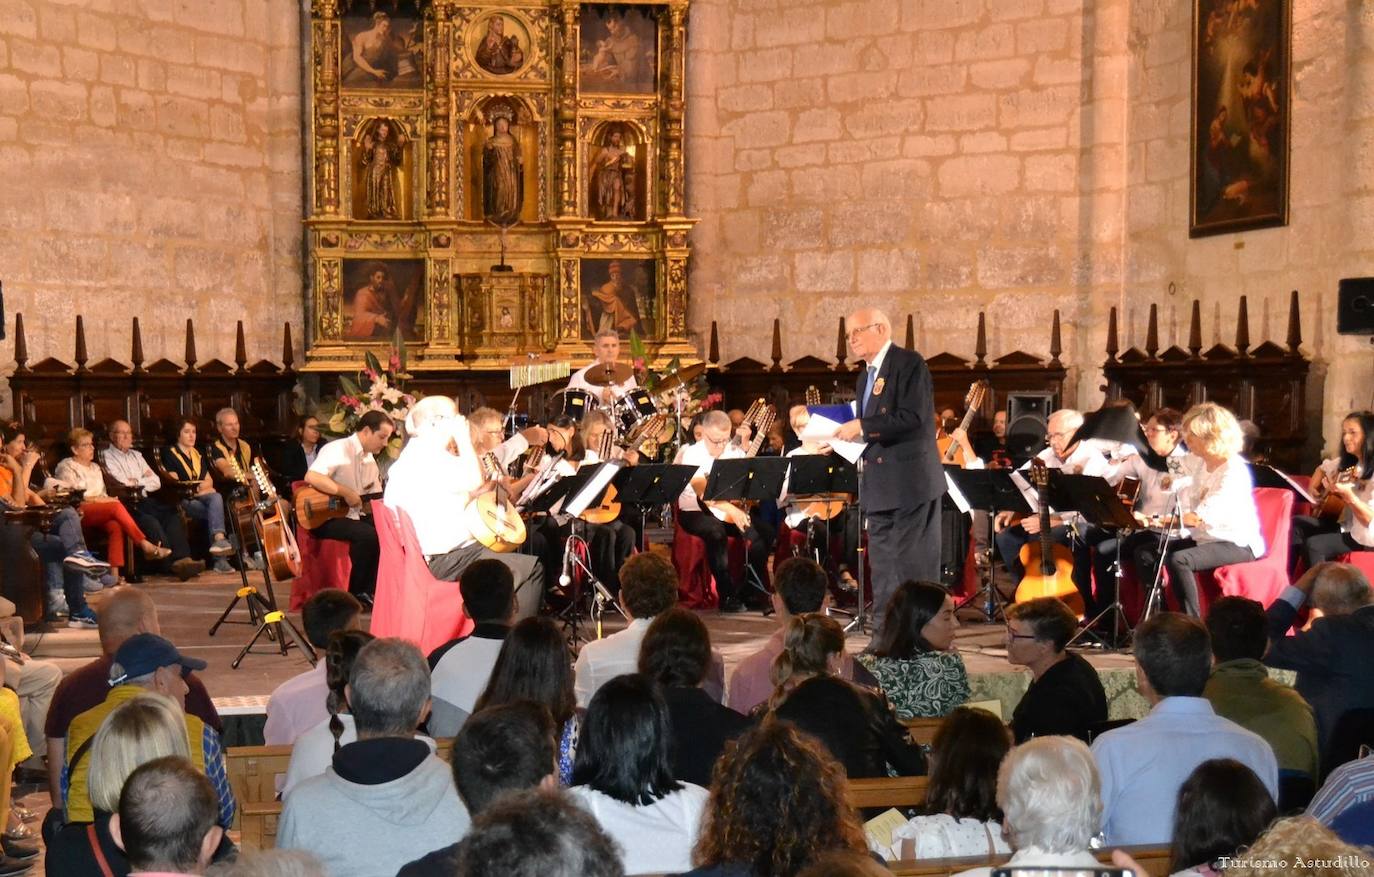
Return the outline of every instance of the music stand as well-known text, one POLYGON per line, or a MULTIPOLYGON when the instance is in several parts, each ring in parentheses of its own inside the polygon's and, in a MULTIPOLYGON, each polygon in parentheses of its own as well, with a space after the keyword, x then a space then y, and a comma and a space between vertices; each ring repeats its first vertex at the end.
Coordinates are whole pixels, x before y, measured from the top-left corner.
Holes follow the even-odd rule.
POLYGON ((639 551, 645 551, 644 532, 648 507, 656 505, 671 505, 687 488, 696 471, 696 467, 677 464, 643 464, 624 468, 618 473, 613 483, 623 504, 638 506, 641 519, 639 551))
MULTIPOLYGON (((838 454, 799 454, 787 458, 791 466, 787 478, 788 500, 797 504, 815 502, 825 503, 843 502, 846 512, 851 507, 858 492, 858 467, 838 454)), ((825 556, 828 560, 830 553, 832 516, 826 516, 824 520, 825 556)), ((808 527, 815 527, 814 517, 808 527)), ((806 539, 811 540, 810 529, 806 539)), ((859 600, 864 599, 861 590, 859 600)))
POLYGON ((959 602, 955 611, 975 602, 986 593, 986 603, 983 612, 988 622, 995 621, 999 612, 1004 612, 1005 601, 994 585, 992 555, 994 548, 993 527, 996 514, 1003 511, 1024 515, 1030 515, 1033 511, 1012 478, 1012 470, 1000 469, 964 469, 952 464, 944 467, 948 492, 961 512, 981 511, 986 513, 988 533, 984 579, 979 589, 959 602))
MULTIPOLYGON (((780 495, 789 465, 789 459, 780 457, 753 457, 714 460, 702 498, 707 501, 743 501, 759 502, 770 500, 776 501, 780 495)), ((746 582, 766 597, 771 596, 756 575, 752 579, 748 573, 753 571, 746 562, 746 582)))
POLYGON ((1248 464, 1250 468, 1254 487, 1262 488, 1286 489, 1295 493, 1298 498, 1313 505, 1317 502, 1307 489, 1300 485, 1287 475, 1271 466, 1252 462, 1248 464))

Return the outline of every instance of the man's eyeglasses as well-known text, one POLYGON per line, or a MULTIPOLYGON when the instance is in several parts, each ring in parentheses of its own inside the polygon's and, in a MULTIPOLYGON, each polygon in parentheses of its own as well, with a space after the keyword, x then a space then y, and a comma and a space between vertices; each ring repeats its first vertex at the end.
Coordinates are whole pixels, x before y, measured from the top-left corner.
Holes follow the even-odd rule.
POLYGON ((880 323, 876 322, 857 327, 849 330, 847 336, 851 341, 863 332, 874 328, 880 325, 880 323))
POLYGON ((1034 640, 1039 638, 1033 634, 1020 634, 1010 627, 1005 628, 1006 638, 1013 640, 1023 639, 1034 640))

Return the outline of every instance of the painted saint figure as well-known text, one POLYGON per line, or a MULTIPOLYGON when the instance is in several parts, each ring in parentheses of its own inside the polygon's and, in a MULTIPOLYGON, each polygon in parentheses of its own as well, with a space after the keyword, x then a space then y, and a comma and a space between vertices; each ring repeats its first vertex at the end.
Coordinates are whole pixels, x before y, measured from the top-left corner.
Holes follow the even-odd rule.
POLYGON ((392 31, 390 18, 385 12, 377 11, 372 15, 373 27, 354 36, 352 42, 352 59, 359 69, 380 84, 390 82, 396 78, 399 70, 399 55, 392 31))
POLYGON ((607 265, 608 281, 592 290, 584 305, 588 334, 594 336, 596 332, 609 329, 627 335, 631 330, 643 334, 644 330, 638 303, 642 295, 638 287, 624 280, 622 262, 612 261, 607 265))
POLYGON ((414 313, 418 286, 413 279, 403 294, 398 291, 388 268, 380 263, 373 262, 367 274, 367 283, 355 291, 351 304, 351 320, 345 331, 345 337, 352 339, 390 338, 399 324, 404 337, 411 338, 414 330, 414 313))
POLYGON ((509 110, 501 108, 493 112, 493 132, 483 143, 482 158, 483 182, 483 213, 486 220, 500 227, 508 227, 519 222, 523 198, 523 167, 519 141, 512 135, 509 110))
POLYGON ((365 191, 365 219, 401 219, 397 192, 399 168, 402 160, 404 137, 398 131, 393 135, 392 123, 384 119, 377 122, 371 131, 364 134, 362 142, 363 151, 362 162, 365 191))
POLYGON ((622 144, 623 140, 621 131, 611 131, 607 145, 603 146, 591 161, 592 197, 594 218, 605 220, 628 220, 634 218, 635 194, 633 190, 634 168, 634 159, 622 144))
POLYGON ((517 71, 524 64, 524 55, 517 36, 505 36, 504 31, 504 17, 494 14, 487 22, 487 31, 475 52, 475 58, 478 65, 488 72, 495 74, 509 74, 517 71))

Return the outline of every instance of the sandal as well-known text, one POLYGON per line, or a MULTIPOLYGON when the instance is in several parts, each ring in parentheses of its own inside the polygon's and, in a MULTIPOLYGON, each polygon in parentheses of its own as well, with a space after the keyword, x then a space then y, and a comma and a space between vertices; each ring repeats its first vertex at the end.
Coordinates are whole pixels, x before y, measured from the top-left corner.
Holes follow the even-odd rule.
POLYGON ((165 547, 150 543, 151 550, 144 548, 143 553, 146 558, 156 560, 164 559, 170 556, 172 552, 170 548, 165 547))

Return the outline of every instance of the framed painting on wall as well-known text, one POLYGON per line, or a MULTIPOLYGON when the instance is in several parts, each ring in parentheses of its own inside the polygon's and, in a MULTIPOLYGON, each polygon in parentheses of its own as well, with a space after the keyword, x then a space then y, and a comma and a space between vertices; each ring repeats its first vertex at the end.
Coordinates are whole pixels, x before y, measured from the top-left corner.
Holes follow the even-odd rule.
POLYGON ((1194 0, 1191 115, 1190 238, 1287 224, 1289 202, 1291 47, 1291 0, 1194 0))
POLYGON ((419 324, 424 316, 425 261, 421 259, 393 259, 345 258, 343 262, 342 335, 344 341, 373 341, 393 338, 398 326, 406 342, 423 340, 423 331, 419 324))
POLYGON ((658 338, 656 329, 657 293, 655 262, 652 258, 585 258, 581 260, 580 281, 581 339, 592 340, 596 332, 605 329, 617 330, 625 338, 632 330, 642 338, 658 338))

